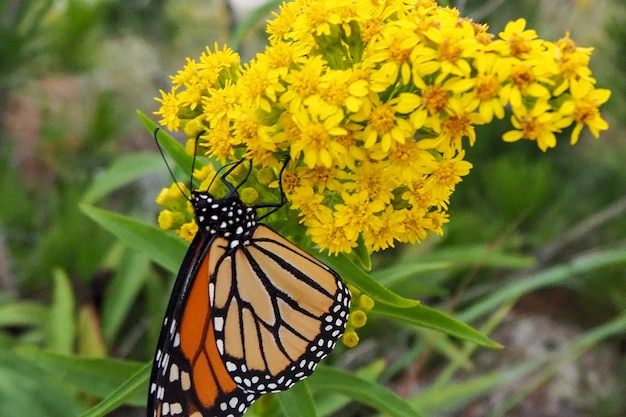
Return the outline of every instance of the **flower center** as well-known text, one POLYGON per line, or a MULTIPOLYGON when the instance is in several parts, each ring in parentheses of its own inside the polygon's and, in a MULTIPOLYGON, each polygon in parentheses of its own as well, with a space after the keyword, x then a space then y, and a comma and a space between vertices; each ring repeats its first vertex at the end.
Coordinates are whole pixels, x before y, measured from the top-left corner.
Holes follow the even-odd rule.
POLYGON ((386 134, 392 130, 394 124, 395 114, 391 106, 387 104, 383 103, 375 108, 372 112, 369 119, 370 124, 376 131, 380 135, 386 134))
POLYGON ((433 86, 424 91, 423 96, 424 101, 426 107, 431 114, 437 114, 444 109, 448 102, 448 93, 442 88, 438 86, 433 86))

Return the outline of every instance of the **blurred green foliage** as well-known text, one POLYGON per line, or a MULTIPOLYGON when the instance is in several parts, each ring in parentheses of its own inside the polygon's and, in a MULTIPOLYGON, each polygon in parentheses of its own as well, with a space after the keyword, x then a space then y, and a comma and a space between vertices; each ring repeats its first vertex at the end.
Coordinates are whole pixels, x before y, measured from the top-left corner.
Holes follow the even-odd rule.
MULTIPOLYGON (((101 415, 123 404, 117 415, 143 415, 147 373, 175 269, 185 244, 142 225, 155 223, 155 195, 170 180, 150 136, 139 123, 134 110, 153 111, 156 106, 152 99, 188 56, 198 56, 205 46, 232 40, 250 57, 265 42, 259 31, 268 15, 259 13, 241 21, 220 1, 82 1, 8 0, 0 3, 0 232, 0 408, 6 416, 66 416, 84 413, 106 396, 108 400, 88 415, 101 415), (152 234, 160 240, 162 254, 140 252, 131 248, 141 234, 148 241, 152 234), (109 231, 121 222, 130 240, 109 231)), ((470 0, 452 2, 498 31, 506 21, 524 16, 543 37, 560 36, 569 25, 578 44, 597 46, 591 63, 600 84, 614 91, 605 113, 612 129, 598 141, 585 136, 575 148, 564 144, 544 155, 531 144, 504 144, 498 139, 502 133, 497 123, 480 129, 477 143, 467 156, 475 168, 454 194, 445 236, 374 257, 373 275, 377 282, 404 297, 415 298, 497 338, 507 318, 526 314, 563 317, 579 331, 555 351, 519 360, 503 368, 480 369, 479 361, 504 354, 425 328, 390 307, 374 309, 356 350, 338 349, 329 360, 344 370, 322 366, 308 384, 318 415, 459 415, 503 386, 516 387, 484 415, 508 415, 558 373, 559 367, 569 360, 584 369, 583 354, 603 348, 614 349, 615 362, 606 393, 590 398, 578 415, 617 417, 626 413, 624 357, 617 349, 626 336, 626 184, 624 131, 626 11, 619 0, 591 2, 569 0, 512 2, 470 0), (566 291, 565 302, 545 296, 542 290, 566 291), (408 325, 388 320, 401 315, 408 325), (596 24, 579 25, 588 17, 596 24)), ((304 386, 290 394, 266 397, 250 411, 250 415, 297 415, 292 403, 310 395, 304 386)))

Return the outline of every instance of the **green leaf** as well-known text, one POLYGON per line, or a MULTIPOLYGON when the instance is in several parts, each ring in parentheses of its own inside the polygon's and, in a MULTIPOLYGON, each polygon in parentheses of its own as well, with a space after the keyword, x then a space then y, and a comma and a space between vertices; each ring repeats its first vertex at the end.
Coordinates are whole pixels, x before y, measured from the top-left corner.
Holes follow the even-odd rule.
POLYGON ((494 348, 502 347, 466 324, 461 322, 446 314, 439 311, 422 305, 418 305, 408 308, 399 308, 394 306, 382 304, 376 304, 371 313, 394 319, 403 321, 418 326, 437 330, 456 337, 484 346, 494 348))
POLYGON ((593 253, 575 258, 571 261, 542 271, 520 279, 516 279, 490 292, 468 308, 457 314, 460 320, 473 321, 495 309, 499 306, 537 289, 560 284, 578 276, 600 268, 621 266, 626 264, 626 250, 620 248, 597 253, 593 253))
POLYGON ((310 387, 316 391, 324 391, 343 394, 356 401, 374 408, 395 417, 423 417, 420 413, 410 406, 406 401, 390 390, 381 385, 354 375, 345 371, 321 365, 317 367, 316 371, 308 380, 310 387))
POLYGON ((277 398, 284 412, 286 417, 317 417, 317 414, 311 393, 309 389, 307 381, 306 380, 298 383, 288 390, 277 395, 277 398))
POLYGON ((69 278, 65 272, 59 269, 54 269, 53 274, 54 282, 53 299, 48 320, 48 345, 51 350, 58 353, 69 354, 73 353, 76 330, 75 298, 69 278))
POLYGON ((140 291, 149 275, 149 259, 143 254, 134 252, 124 254, 115 274, 105 291, 102 308, 102 329, 104 338, 109 346, 114 341, 119 330, 124 320, 129 313, 140 291))
POLYGON ((116 190, 148 174, 165 170, 165 166, 163 160, 159 154, 146 152, 121 156, 105 171, 94 180, 90 188, 84 196, 82 202, 86 204, 92 204, 116 190))
MULTIPOLYGON (((317 411, 320 416, 333 416, 338 415, 339 411, 350 403, 351 399, 346 396, 339 393, 323 392, 319 392, 314 395, 317 411)), ((369 381, 375 381, 382 373, 386 369, 387 365, 383 359, 378 359, 357 370, 351 371, 351 374, 355 375, 360 378, 369 381)))
POLYGON ((425 254, 417 259, 413 258, 402 260, 394 265, 376 272, 375 278, 387 286, 409 279, 413 279, 418 275, 430 273, 439 270, 453 270, 472 267, 478 264, 483 267, 518 268, 531 267, 534 263, 534 257, 503 253, 485 245, 477 245, 452 248, 443 248, 431 254, 425 254))
POLYGON ((393 292, 382 285, 378 282, 370 275, 358 267, 343 254, 336 256, 330 256, 324 253, 319 252, 311 254, 330 266, 340 275, 342 279, 358 288, 374 299, 377 302, 400 308, 407 308, 412 306, 419 305, 418 301, 405 298, 393 292))
POLYGON ((450 382, 444 385, 434 388, 429 388, 410 398, 406 401, 418 408, 428 415, 433 415, 461 409, 469 402, 476 399, 481 396, 488 394, 497 388, 511 383, 536 368, 538 364, 526 363, 519 366, 509 369, 488 373, 458 382, 450 382))
POLYGON ((83 212, 102 227, 110 232, 127 245, 144 253, 152 260, 175 274, 179 268, 185 252, 188 245, 181 239, 165 232, 157 227, 114 213, 91 206, 82 204, 81 208, 83 212))
POLYGON ((40 303, 31 301, 19 300, 8 300, 0 303, 0 328, 5 327, 43 326, 47 322, 48 316, 48 307, 40 303))
POLYGON ((258 27, 259 22, 264 21, 270 13, 278 8, 278 6, 285 0, 269 0, 250 12, 245 14, 243 19, 237 24, 233 33, 232 34, 228 44, 234 51, 238 51, 244 38, 253 28, 258 27))
MULTIPOLYGON (((56 376, 65 384, 70 384, 85 393, 100 398, 108 396, 114 391, 118 392, 123 384, 142 370, 150 367, 141 363, 112 359, 89 358, 61 355, 25 346, 17 349, 18 355, 29 360, 37 366, 56 376)), ((147 386, 148 373, 144 374, 141 383, 141 392, 137 387, 135 390, 125 389, 122 403, 139 406, 144 405, 147 386)))
POLYGON ((148 382, 151 370, 151 364, 147 364, 140 369, 129 378, 125 382, 112 392, 98 404, 79 416, 82 417, 99 417, 107 415, 111 411, 125 404, 144 406, 146 401, 148 382))
POLYGON ((23 417, 37 416, 56 417, 77 416, 83 408, 76 397, 76 392, 63 382, 58 373, 53 375, 42 371, 35 360, 20 357, 12 350, 0 349, 0 400, 2 416, 23 417))

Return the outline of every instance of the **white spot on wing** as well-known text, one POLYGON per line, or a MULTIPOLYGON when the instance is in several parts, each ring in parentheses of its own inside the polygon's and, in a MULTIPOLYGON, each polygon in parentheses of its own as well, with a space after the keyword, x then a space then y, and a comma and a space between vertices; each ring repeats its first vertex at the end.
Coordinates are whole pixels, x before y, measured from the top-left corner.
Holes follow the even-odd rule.
POLYGON ((175 363, 171 365, 170 369, 170 373, 169 378, 170 382, 173 382, 179 379, 180 375, 179 368, 175 363))
POLYGON ((224 322, 224 318, 222 317, 215 317, 214 320, 215 331, 221 331, 223 330, 224 322))
POLYGON ((191 387, 191 380, 190 375, 187 371, 182 371, 180 375, 181 384, 181 388, 185 391, 189 390, 191 387))

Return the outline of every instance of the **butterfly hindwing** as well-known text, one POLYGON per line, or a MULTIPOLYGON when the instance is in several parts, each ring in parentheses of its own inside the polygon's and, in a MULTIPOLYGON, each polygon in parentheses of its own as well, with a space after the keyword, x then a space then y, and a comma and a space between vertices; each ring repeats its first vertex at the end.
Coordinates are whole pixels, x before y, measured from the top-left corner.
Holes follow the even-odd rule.
POLYGON ((335 272, 306 253, 266 226, 260 224, 254 231, 248 244, 223 253, 221 260, 214 271, 215 295, 213 306, 218 344, 223 345, 223 358, 227 368, 236 383, 245 390, 260 394, 285 390, 312 373, 317 364, 333 349, 338 338, 343 333, 349 310, 349 293, 335 272))

